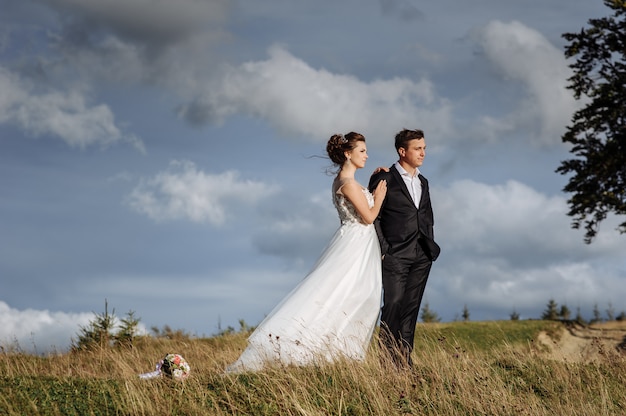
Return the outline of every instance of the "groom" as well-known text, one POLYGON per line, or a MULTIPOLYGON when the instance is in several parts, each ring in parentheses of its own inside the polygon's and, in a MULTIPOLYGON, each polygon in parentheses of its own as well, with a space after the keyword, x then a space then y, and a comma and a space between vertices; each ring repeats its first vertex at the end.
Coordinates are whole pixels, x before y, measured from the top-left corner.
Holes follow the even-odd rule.
POLYGON ((381 320, 381 339, 398 366, 412 366, 411 353, 413 349, 416 324, 424 291, 432 264, 439 255, 440 248, 434 240, 433 227, 434 223, 427 179, 420 174, 419 168, 424 161, 426 145, 423 131, 403 129, 395 136, 395 147, 400 159, 387 171, 383 170, 373 174, 370 179, 369 188, 371 192, 381 180, 387 180, 387 193, 380 212, 375 224, 380 242, 382 257, 383 302, 381 320))

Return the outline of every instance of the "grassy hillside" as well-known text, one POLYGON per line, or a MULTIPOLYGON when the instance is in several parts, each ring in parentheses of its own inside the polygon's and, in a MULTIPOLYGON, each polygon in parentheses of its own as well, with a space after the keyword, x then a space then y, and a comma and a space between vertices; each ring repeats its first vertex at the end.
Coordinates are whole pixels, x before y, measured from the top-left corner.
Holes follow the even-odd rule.
MULTIPOLYGON (((393 415, 397 414, 444 415, 626 415, 626 360, 618 350, 598 345, 594 360, 583 359, 573 360, 554 359, 550 350, 561 341, 568 328, 562 322, 544 321, 498 321, 494 322, 461 322, 441 324, 419 324, 414 355, 415 371, 399 372, 380 359, 375 341, 366 363, 343 362, 328 366, 304 368, 272 368, 256 374, 225 375, 222 368, 236 359, 246 343, 246 334, 239 333, 204 339, 169 339, 149 337, 136 341, 133 348, 103 350, 38 357, 4 349, 0 354, 0 415, 315 415, 393 415), (166 379, 139 380, 138 374, 153 370, 156 362, 168 352, 175 352, 184 356, 192 367, 192 375, 183 382, 166 379)), ((594 345, 594 338, 590 336, 589 345, 594 345)))

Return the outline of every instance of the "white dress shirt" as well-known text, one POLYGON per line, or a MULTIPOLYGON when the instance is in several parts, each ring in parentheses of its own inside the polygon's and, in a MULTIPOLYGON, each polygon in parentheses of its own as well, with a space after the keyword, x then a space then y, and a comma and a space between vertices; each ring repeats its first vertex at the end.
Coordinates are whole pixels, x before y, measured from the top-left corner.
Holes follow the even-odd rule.
POLYGON ((416 207, 419 208, 419 204, 421 197, 422 188, 421 187, 421 182, 418 176, 421 173, 417 167, 413 176, 412 176, 401 166, 399 162, 396 162, 395 165, 396 168, 401 175, 407 187, 411 197, 416 207))

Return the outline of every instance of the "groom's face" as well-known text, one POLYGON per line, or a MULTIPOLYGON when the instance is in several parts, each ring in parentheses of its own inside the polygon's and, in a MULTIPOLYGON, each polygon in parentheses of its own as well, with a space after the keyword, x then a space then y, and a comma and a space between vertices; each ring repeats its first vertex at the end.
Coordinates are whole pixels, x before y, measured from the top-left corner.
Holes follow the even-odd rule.
POLYGON ((423 162, 425 155, 426 144, 424 138, 419 139, 414 139, 407 142, 406 148, 400 148, 399 151, 400 159, 411 167, 416 168, 421 166, 423 162))

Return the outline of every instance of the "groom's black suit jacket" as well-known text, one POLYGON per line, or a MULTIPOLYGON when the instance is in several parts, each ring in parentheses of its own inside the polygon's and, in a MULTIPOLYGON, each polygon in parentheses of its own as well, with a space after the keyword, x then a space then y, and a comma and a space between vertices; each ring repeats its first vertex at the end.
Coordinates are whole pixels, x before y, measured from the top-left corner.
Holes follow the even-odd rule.
POLYGON ((370 179, 369 188, 372 192, 376 187, 379 181, 385 179, 387 183, 387 193, 375 224, 381 247, 382 254, 389 254, 395 257, 409 260, 417 257, 418 245, 420 245, 428 257, 434 262, 440 253, 440 248, 434 240, 433 228, 434 224, 433 212, 429 192, 428 180, 420 174, 422 192, 418 211, 400 174, 394 165, 387 172, 381 171, 375 174, 370 179))

